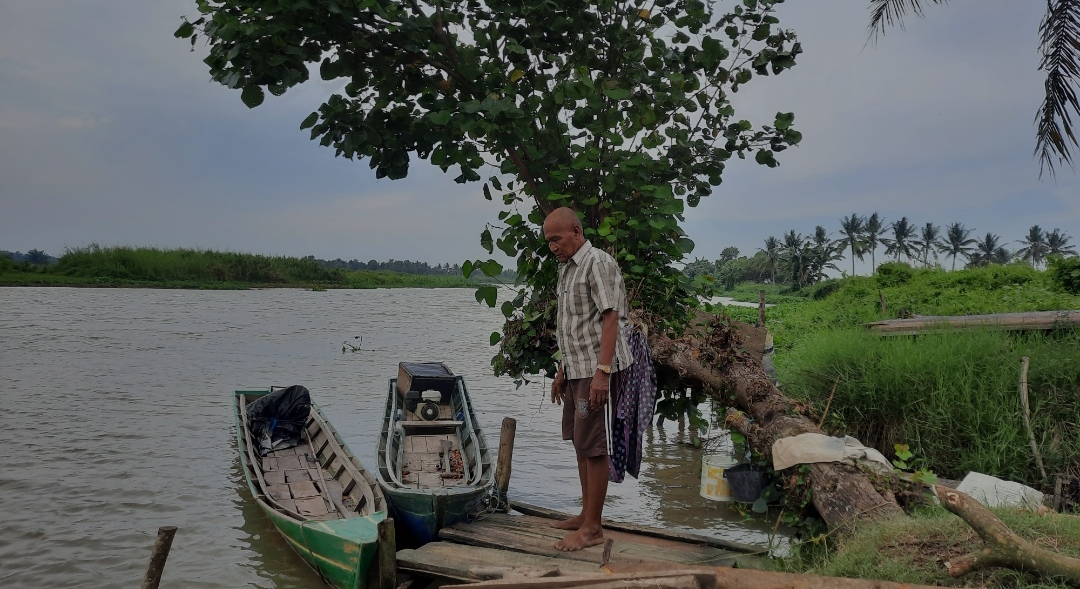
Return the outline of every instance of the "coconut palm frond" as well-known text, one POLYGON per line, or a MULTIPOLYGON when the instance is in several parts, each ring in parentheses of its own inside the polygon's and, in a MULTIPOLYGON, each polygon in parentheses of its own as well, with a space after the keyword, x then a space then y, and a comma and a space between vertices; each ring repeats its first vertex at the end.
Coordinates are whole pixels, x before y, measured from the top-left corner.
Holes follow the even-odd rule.
POLYGON ((1080 0, 1047 0, 1047 11, 1040 26, 1040 53, 1042 57, 1039 69, 1046 72, 1045 97, 1036 117, 1037 129, 1037 143, 1035 151, 1040 160, 1040 175, 1047 170, 1054 176, 1056 164, 1063 163, 1073 166, 1071 147, 1080 145, 1072 127, 1071 113, 1080 111, 1076 90, 1080 77, 1080 0))
POLYGON ((898 26, 903 30, 904 26, 903 19, 909 12, 919 17, 924 16, 924 6, 929 3, 944 4, 949 0, 870 0, 871 19, 869 27, 871 39, 876 40, 878 36, 884 34, 886 27, 898 26))

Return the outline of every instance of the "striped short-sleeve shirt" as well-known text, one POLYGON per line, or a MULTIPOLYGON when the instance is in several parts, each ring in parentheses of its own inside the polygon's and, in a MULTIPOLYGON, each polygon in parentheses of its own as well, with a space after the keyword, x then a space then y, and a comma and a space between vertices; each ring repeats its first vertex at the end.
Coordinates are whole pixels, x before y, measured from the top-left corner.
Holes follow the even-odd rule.
POLYGON ((557 287, 558 297, 557 342, 562 358, 566 379, 591 378, 595 373, 601 346, 602 322, 601 314, 610 309, 617 310, 619 318, 613 369, 620 370, 630 365, 633 361, 627 344, 622 334, 628 315, 625 286, 619 266, 610 255, 586 241, 560 269, 557 287))

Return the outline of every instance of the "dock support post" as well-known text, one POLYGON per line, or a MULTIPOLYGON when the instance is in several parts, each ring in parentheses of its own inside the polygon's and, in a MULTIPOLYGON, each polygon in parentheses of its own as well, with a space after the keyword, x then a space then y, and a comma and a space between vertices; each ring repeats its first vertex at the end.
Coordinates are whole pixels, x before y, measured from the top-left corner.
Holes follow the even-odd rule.
POLYGON ((140 589, 157 589, 159 585, 165 564, 177 527, 175 526, 163 526, 158 529, 158 534, 152 550, 151 556, 147 571, 140 589))
POLYGON ((500 435, 500 439, 495 476, 496 490, 500 506, 507 512, 509 508, 507 497, 511 473, 513 448, 516 431, 516 419, 509 417, 505 417, 502 422, 500 435))
POLYGON ((758 320, 757 327, 764 328, 765 326, 766 313, 765 312, 765 290, 759 288, 758 315, 758 320))
POLYGON ((387 517, 378 524, 377 529, 378 540, 377 547, 378 585, 379 589, 396 589, 396 543, 394 522, 392 518, 387 517))

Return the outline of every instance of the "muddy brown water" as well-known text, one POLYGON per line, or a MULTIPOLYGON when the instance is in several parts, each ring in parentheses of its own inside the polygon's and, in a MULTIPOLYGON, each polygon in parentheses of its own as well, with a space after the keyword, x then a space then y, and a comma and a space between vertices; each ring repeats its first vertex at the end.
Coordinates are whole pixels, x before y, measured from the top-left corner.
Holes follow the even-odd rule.
MULTIPOLYGON (((26 587, 128 587, 140 584, 158 526, 179 526, 163 576, 164 588, 321 588, 323 583, 289 548, 250 501, 235 449, 230 394, 237 387, 304 384, 363 464, 372 469, 387 382, 400 360, 443 360, 466 379, 490 444, 497 448, 499 423, 505 415, 518 419, 511 497, 570 512, 580 507, 572 448, 559 437, 560 408, 545 402, 546 383, 538 382, 516 390, 512 380, 491 376, 489 334, 501 325, 501 313, 476 304, 471 290, 363 290, 316 292, 299 290, 203 291, 124 289, 0 288, 0 537, 0 586, 10 589, 26 587), (363 335, 363 352, 342 354, 341 341, 363 335)), ((748 522, 734 509, 699 497, 700 452, 689 446, 677 422, 650 431, 641 479, 611 486, 605 515, 620 520, 693 531, 750 543, 767 543, 768 529, 748 522)))

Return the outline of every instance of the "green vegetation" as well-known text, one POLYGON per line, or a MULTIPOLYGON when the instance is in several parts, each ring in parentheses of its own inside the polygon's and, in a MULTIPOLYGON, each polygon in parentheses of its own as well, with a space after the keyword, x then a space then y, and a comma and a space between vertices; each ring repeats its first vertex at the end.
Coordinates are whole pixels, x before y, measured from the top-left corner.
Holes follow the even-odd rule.
MULTIPOLYGON (((776 562, 777 568, 785 571, 844 577, 957 587, 992 587, 1004 589, 1067 589, 1070 585, 1007 569, 992 569, 972 573, 959 579, 951 578, 940 561, 980 549, 981 541, 961 519, 940 508, 921 510, 912 518, 899 518, 864 526, 848 537, 838 538, 832 544, 801 551, 794 558, 776 562)), ((1019 535, 1040 546, 1074 557, 1080 557, 1080 518, 1058 514, 1040 515, 1021 510, 1002 509, 994 511, 999 518, 1019 535)))
POLYGON ((54 265, 36 266, 23 262, 16 264, 0 256, 0 285, 93 286, 131 286, 177 288, 229 289, 261 287, 354 288, 415 287, 463 287, 476 285, 460 276, 405 274, 389 271, 352 271, 327 267, 312 258, 297 258, 183 249, 169 250, 121 247, 104 248, 95 245, 67 251, 54 265))

